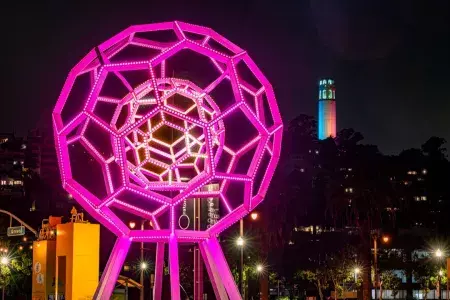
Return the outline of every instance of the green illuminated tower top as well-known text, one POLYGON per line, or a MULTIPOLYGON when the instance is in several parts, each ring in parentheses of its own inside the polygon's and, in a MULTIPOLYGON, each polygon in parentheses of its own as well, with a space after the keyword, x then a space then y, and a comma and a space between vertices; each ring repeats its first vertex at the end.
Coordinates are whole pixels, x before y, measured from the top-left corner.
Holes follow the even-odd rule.
POLYGON ((335 87, 334 80, 330 79, 319 80, 319 100, 335 100, 335 87))

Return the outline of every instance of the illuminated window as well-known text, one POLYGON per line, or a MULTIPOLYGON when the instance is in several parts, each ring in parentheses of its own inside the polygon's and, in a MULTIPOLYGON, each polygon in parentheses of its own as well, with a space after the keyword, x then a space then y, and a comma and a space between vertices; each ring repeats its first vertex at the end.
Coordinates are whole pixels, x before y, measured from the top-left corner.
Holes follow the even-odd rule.
POLYGON ((322 99, 327 99, 326 92, 326 90, 323 90, 322 93, 322 99))
POLYGON ((417 172, 415 171, 408 171, 407 174, 410 175, 417 175, 417 172))
POLYGON ((1 180, 0 183, 2 185, 6 185, 6 180, 1 180))
POLYGON ((331 91, 329 88, 328 93, 328 99, 333 99, 332 89, 331 91))
POLYGON ((425 196, 421 196, 420 199, 422 201, 426 201, 427 199, 427 197, 425 196))
POLYGON ((418 196, 414 196, 414 200, 416 201, 419 201, 420 199, 420 197, 418 196))
POLYGON ((14 183, 14 185, 21 185, 24 183, 20 180, 15 180, 14 183))

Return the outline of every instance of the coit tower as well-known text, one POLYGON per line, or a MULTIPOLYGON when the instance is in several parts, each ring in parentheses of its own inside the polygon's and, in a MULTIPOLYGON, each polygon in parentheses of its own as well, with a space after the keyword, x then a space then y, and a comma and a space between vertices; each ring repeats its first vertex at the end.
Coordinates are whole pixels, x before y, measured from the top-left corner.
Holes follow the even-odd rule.
POLYGON ((336 110, 335 91, 335 87, 334 80, 330 79, 323 79, 319 81, 319 90, 318 113, 318 138, 321 140, 325 139, 329 137, 336 137, 336 110))

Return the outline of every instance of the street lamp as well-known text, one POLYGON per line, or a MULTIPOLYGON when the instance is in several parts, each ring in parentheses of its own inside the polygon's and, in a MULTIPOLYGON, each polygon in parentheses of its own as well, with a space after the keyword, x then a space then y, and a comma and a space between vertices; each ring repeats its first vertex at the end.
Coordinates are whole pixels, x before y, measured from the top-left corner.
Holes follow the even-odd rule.
POLYGON ((256 265, 256 272, 259 274, 263 272, 264 268, 261 264, 257 264, 259 265, 256 265))
POLYGON ((354 272, 355 284, 357 281, 357 277, 361 270, 359 269, 361 268, 356 267, 354 268, 354 272))
POLYGON ((136 225, 137 224, 133 221, 130 221, 129 223, 129 227, 132 229, 134 229, 136 225))
POLYGON ((438 275, 438 298, 439 300, 442 299, 441 292, 442 292, 441 289, 441 278, 443 275, 443 271, 441 270, 439 270, 438 275))
POLYGON ((9 258, 5 256, 2 256, 0 260, 0 263, 3 265, 8 265, 9 263, 9 258))
MULTIPOLYGON (((377 299, 377 288, 378 290, 380 279, 379 281, 378 262, 378 243, 379 233, 377 232, 376 231, 374 235, 373 233, 374 259, 374 269, 375 289, 375 299, 377 299)), ((381 241, 386 244, 390 242, 390 238, 388 235, 384 235, 381 237, 381 241)))
POLYGON ((256 212, 252 212, 250 216, 253 221, 257 220, 259 218, 259 214, 256 212))
MULTIPOLYGON (((9 264, 9 258, 6 256, 2 256, 0 259, 0 264, 5 266, 9 264)), ((2 299, 4 300, 5 298, 5 285, 3 285, 2 290, 2 299)))
POLYGON ((243 235, 243 228, 242 224, 243 224, 241 221, 241 235, 237 238, 236 243, 236 244, 240 249, 240 256, 239 275, 239 289, 242 296, 243 294, 243 261, 244 259, 243 250, 245 242, 242 235, 243 235))
MULTIPOLYGON (((438 289, 439 299, 442 299, 441 294, 441 278, 444 274, 445 273, 441 270, 439 270, 438 275, 438 289)), ((439 261, 444 258, 445 254, 440 248, 438 248, 434 251, 434 255, 437 259, 439 261)), ((450 298, 449 287, 449 280, 447 280, 447 299, 449 299, 450 298)), ((441 267, 439 262, 439 268, 441 267)), ((450 265, 450 263, 447 264, 450 265)), ((450 260, 449 258, 448 260, 450 260)))
POLYGON ((147 264, 146 262, 141 262, 140 267, 141 271, 142 271, 146 270, 148 265, 147 264))

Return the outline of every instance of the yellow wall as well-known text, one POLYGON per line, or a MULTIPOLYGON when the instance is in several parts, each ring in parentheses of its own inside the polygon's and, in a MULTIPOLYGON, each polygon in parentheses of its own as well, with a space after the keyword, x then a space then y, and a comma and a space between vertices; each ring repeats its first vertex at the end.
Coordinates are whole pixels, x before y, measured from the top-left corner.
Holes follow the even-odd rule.
POLYGON ((450 281, 450 258, 447 258, 447 279, 449 283, 450 281))
POLYGON ((50 295, 54 294, 55 263, 55 259, 56 241, 34 241, 33 244, 32 289, 32 300, 47 300, 50 293, 50 295))
POLYGON ((62 271, 61 266, 58 266, 58 261, 62 260, 57 258, 66 256, 65 274, 57 274, 58 282, 58 294, 64 293, 66 300, 83 300, 92 299, 99 280, 99 250, 100 228, 98 224, 76 223, 57 224, 56 262, 56 270, 62 271), (65 276, 65 282, 59 283, 64 278, 65 276))

